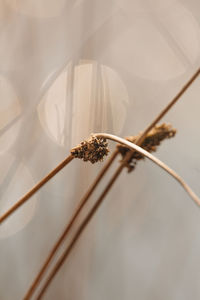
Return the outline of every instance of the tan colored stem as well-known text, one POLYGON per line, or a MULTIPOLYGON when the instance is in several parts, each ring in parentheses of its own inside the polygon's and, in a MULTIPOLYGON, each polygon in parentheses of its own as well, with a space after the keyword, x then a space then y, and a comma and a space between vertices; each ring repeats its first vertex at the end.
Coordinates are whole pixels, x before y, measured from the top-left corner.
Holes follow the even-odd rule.
POLYGON ((24 204, 45 184, 53 177, 62 169, 69 163, 73 160, 74 156, 70 155, 53 170, 45 177, 35 186, 26 194, 18 201, 6 212, 0 217, 0 224, 3 222, 12 214, 24 204))
POLYGON ((95 180, 81 200, 78 205, 70 220, 65 228, 63 232, 53 247, 47 258, 33 282, 31 286, 23 299, 26 300, 30 299, 38 285, 42 278, 46 270, 62 242, 66 237, 71 228, 78 216, 83 207, 87 202, 89 198, 104 175, 113 162, 116 157, 119 151, 115 150, 108 161, 100 172, 95 180))
POLYGON ((163 117, 172 107, 180 98, 191 85, 196 79, 200 74, 200 67, 193 75, 189 80, 181 89, 178 93, 172 100, 164 109, 146 129, 143 133, 144 135, 145 136, 163 117))
POLYGON ((51 282, 54 277, 59 270, 62 265, 65 261, 70 253, 79 237, 82 233, 85 228, 95 213, 102 202, 106 194, 109 190, 112 185, 116 179, 117 178, 117 174, 115 174, 115 175, 109 183, 106 188, 92 208, 84 220, 80 225, 73 238, 69 245, 62 255, 58 260, 53 269, 50 273, 44 285, 39 294, 36 298, 36 300, 40 300, 51 282))
MULTIPOLYGON (((57 262, 47 278, 47 279, 44 285, 36 299, 40 300, 48 287, 52 280, 59 270, 62 265, 65 261, 69 255, 79 237, 95 213, 102 202, 105 196, 119 175, 120 169, 118 169, 119 171, 115 173, 110 181, 86 217, 80 225, 73 238, 69 245, 57 262)), ((178 175, 170 168, 161 161, 151 154, 142 148, 122 138, 109 134, 99 133, 94 135, 97 137, 101 137, 112 140, 119 143, 123 144, 131 149, 140 153, 152 161, 167 172, 177 180, 182 186, 189 195, 195 202, 199 207, 200 203, 200 200, 187 184, 183 180, 179 175, 178 175)))
POLYGON ((132 150, 134 150, 138 152, 146 157, 152 161, 160 167, 167 172, 178 181, 191 198, 192 198, 197 205, 200 206, 200 200, 198 197, 187 184, 177 173, 160 160, 153 155, 137 145, 128 141, 124 139, 111 134, 101 133, 96 133, 98 134, 93 134, 97 137, 101 137, 112 140, 119 143, 123 144, 132 150))
MULTIPOLYGON (((160 113, 153 121, 143 132, 138 138, 136 141, 136 145, 141 145, 147 134, 162 118, 172 107, 180 98, 183 94, 200 74, 200 67, 195 73, 189 80, 182 88, 178 93, 170 102, 160 113)), ((134 151, 129 151, 126 155, 124 159, 113 175, 111 179, 102 193, 100 197, 97 201, 103 201, 104 198, 122 171, 127 162, 130 160, 134 151)), ((57 250, 62 241, 62 237, 64 233, 63 233, 61 237, 61 242, 56 244, 53 248, 57 250)), ((47 283, 45 289, 46 289, 48 285, 51 282, 47 283)), ((90 192, 90 188, 86 195, 89 193, 91 196, 90 192)), ((37 286, 37 282, 34 287, 35 290, 37 286)), ((75 236, 76 240, 79 238, 75 236)), ((31 298, 25 298, 27 300, 31 298)), ((51 260, 53 256, 49 259, 51 260)), ((51 281, 53 277, 49 280, 51 281)), ((60 268, 62 264, 63 263, 61 263, 60 268)), ((100 204, 101 203, 97 204, 100 205, 100 204)), ((106 170, 107 171, 108 167, 106 170)), ((65 258, 63 261, 64 262, 65 258)))

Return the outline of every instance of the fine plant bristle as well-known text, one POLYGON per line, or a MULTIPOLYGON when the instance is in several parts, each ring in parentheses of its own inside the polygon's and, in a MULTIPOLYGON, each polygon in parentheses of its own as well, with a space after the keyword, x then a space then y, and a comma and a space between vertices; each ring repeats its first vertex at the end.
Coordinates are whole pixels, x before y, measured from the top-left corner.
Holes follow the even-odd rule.
MULTIPOLYGON (((156 125, 153 129, 151 129, 144 140, 141 145, 142 148, 149 152, 154 152, 158 149, 157 148, 164 139, 168 139, 175 136, 176 132, 176 129, 172 128, 173 127, 169 124, 164 123, 160 125, 156 125)), ((143 159, 144 157, 143 155, 137 152, 134 152, 133 155, 126 165, 126 168, 127 166, 129 172, 130 172, 135 168, 137 161, 143 159)), ((124 158, 128 151, 130 151, 127 147, 122 145, 117 145, 118 149, 123 158, 124 158)), ((139 136, 132 136, 125 138, 129 141, 135 143, 138 137, 139 136)))
POLYGON ((89 139, 82 142, 77 146, 72 149, 71 148, 71 153, 74 157, 82 159, 85 161, 89 161, 93 164, 99 161, 102 161, 105 155, 106 156, 107 156, 109 151, 108 146, 108 144, 105 138, 101 138, 93 136, 92 135, 89 139))

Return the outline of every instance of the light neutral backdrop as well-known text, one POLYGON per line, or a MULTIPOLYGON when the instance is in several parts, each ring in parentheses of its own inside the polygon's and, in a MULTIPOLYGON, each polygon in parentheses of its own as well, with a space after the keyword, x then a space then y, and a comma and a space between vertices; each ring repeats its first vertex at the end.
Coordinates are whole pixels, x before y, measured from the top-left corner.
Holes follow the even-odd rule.
MULTIPOLYGON (((200 2, 196 0, 100 0, 0 0, 0 213, 4 212, 66 156, 71 148, 94 132, 104 131, 122 136, 135 135, 144 128, 180 89, 200 65, 200 2)), ((200 211, 184 191, 171 177, 146 160, 139 163, 134 172, 130 174, 124 171, 94 218, 45 295, 44 300, 133 300, 200 300, 200 211)), ((0 300, 21 300, 57 238, 60 234, 77 204, 103 164, 92 165, 75 160, 45 186, 19 211, 0 227, 0 300)), ((171 123, 178 131, 176 137, 162 144, 156 155, 180 174, 200 196, 200 156, 200 77, 166 116, 163 121, 171 123)), ((111 175, 111 171, 93 197, 93 203, 111 175)), ((119 158, 112 170, 118 165, 119 158)))

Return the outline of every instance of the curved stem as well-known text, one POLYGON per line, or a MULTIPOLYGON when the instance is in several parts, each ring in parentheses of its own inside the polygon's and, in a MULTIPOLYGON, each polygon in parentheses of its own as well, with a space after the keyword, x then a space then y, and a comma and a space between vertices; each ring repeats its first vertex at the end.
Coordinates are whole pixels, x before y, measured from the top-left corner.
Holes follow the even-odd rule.
POLYGON ((123 144, 129 148, 138 152, 146 157, 152 161, 167 172, 177 180, 182 186, 185 190, 198 206, 200 206, 200 200, 198 197, 181 177, 174 171, 164 163, 153 155, 145 150, 139 146, 135 144, 117 136, 111 134, 103 133, 96 133, 98 134, 94 134, 94 136, 109 139, 119 143, 123 144))
MULTIPOLYGON (((109 182, 104 190, 100 196, 78 228, 72 240, 56 263, 54 267, 48 276, 45 282, 36 299, 36 300, 40 300, 49 286, 51 282, 61 267, 68 257, 70 253, 73 248, 86 227, 92 218, 103 201, 105 196, 117 178, 119 174, 121 169, 118 169, 117 171, 109 182)), ((114 135, 103 133, 98 133, 93 136, 101 137, 112 140, 125 145, 132 150, 137 151, 145 156, 151 160, 166 171, 176 179, 183 187, 190 196, 195 202, 196 204, 200 205, 200 200, 187 184, 183 180, 183 179, 170 168, 161 161, 148 152, 142 148, 122 138, 118 137, 114 135)), ((120 167, 123 168, 122 164, 120 167)))
MULTIPOLYGON (((161 119, 172 107, 180 98, 194 81, 199 75, 200 73, 200 67, 192 76, 188 81, 181 89, 178 93, 169 103, 147 127, 141 134, 136 141, 136 144, 142 145, 141 144, 149 131, 158 123, 161 119)), ((55 253, 59 247, 66 236, 67 235, 69 223, 68 223, 63 233, 54 246, 52 250, 45 263, 41 269, 40 272, 35 279, 31 287, 27 293, 24 299, 28 300, 29 299, 39 283, 40 280, 53 257, 55 253)), ((105 197, 109 190, 112 186, 114 182, 120 174, 124 167, 126 162, 128 162, 132 155, 135 150, 132 151, 126 154, 125 158, 124 159, 118 168, 110 181, 105 189, 102 193, 103 197, 105 197)), ((88 199, 91 194, 101 179, 101 172, 97 178, 97 182, 92 185, 92 186, 83 198, 88 199), (99 181, 98 179, 99 176, 99 181)), ((178 181, 182 184, 183 182, 180 177, 178 181)), ((189 190, 191 194, 192 193, 193 195, 193 193, 190 188, 189 190)), ((195 199, 197 196, 194 194, 195 199)), ((100 197, 102 202, 103 198, 100 197)), ((110 159, 112 160, 112 156, 110 159)), ((187 190, 187 186, 186 184, 186 188, 187 190)), ((109 160, 108 163, 109 165, 109 160)), ((108 169, 107 167, 106 170, 108 169)), ((177 180, 177 175, 176 178, 177 180)), ((81 201, 80 204, 81 206, 81 201)), ((199 206, 199 201, 198 204, 199 206)))

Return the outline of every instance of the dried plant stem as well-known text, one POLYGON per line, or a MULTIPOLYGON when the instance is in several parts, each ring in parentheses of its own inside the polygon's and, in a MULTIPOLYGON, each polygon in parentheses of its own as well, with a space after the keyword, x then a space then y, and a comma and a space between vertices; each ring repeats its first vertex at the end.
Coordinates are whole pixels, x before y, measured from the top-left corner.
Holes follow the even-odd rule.
MULTIPOLYGON (((159 114, 147 127, 141 134, 136 141, 135 144, 140 146, 144 140, 149 131, 158 123, 180 98, 192 84, 195 80, 200 74, 200 68, 197 69, 197 70, 188 81, 181 89, 176 95, 169 103, 159 114)), ((113 176, 105 189, 103 193, 105 197, 109 190, 112 186, 115 181, 121 173, 123 169, 127 163, 131 158, 134 151, 131 151, 126 154, 126 155, 119 167, 118 167, 113 175, 113 176)))
MULTIPOLYGON (((46 290, 54 277, 60 268, 67 258, 79 237, 91 219, 94 215, 101 203, 102 203, 105 196, 118 176, 118 172, 116 172, 112 178, 90 211, 86 217, 80 225, 73 238, 69 245, 57 262, 47 278, 47 279, 44 285, 36 299, 40 300, 46 290)), ((94 135, 97 137, 101 137, 112 140, 119 143, 123 144, 132 150, 137 151, 152 161, 167 172, 177 180, 182 186, 189 195, 195 202, 199 207, 200 203, 200 200, 187 184, 183 180, 179 175, 178 175, 170 168, 161 161, 151 154, 137 145, 130 142, 122 138, 109 134, 99 133, 94 135)))
POLYGON ((172 107, 180 98, 191 85, 196 79, 200 74, 200 67, 193 75, 189 80, 182 88, 178 93, 172 100, 164 109, 146 129, 143 133, 145 137, 148 132, 158 123, 161 119, 172 107))
POLYGON ((152 161, 160 167, 167 172, 178 181, 195 203, 199 206, 200 206, 200 200, 198 197, 187 184, 177 173, 170 168, 164 163, 153 155, 137 145, 126 140, 117 136, 110 134, 103 133, 102 133, 95 134, 96 137, 100 137, 112 140, 119 143, 123 144, 132 150, 134 150, 138 152, 146 157, 152 161))
MULTIPOLYGON (((135 143, 135 144, 140 146, 144 140, 149 131, 159 122, 180 98, 192 84, 200 74, 200 68, 197 69, 197 70, 188 81, 181 89, 176 95, 169 103, 159 114, 147 127, 138 138, 135 143)), ((112 186, 113 184, 115 180, 116 180, 122 171, 127 162, 131 159, 132 155, 133 152, 130 151, 130 152, 127 153, 120 166, 118 167, 110 181, 112 184, 108 183, 109 189, 106 188, 107 191, 104 196, 106 196, 107 193, 112 186), (113 182, 113 178, 115 178, 115 179, 113 182)))
MULTIPOLYGON (((145 138, 147 134, 162 118, 172 107, 180 98, 184 93, 190 86, 199 75, 200 73, 200 67, 190 79, 182 88, 178 93, 170 102, 160 113, 153 121, 143 132, 138 138, 136 141, 136 145, 141 145, 145 138)), ((67 232, 68 224, 67 226, 63 233, 53 248, 50 254, 35 280, 27 294, 25 298, 23 299, 27 300, 30 299, 29 294, 30 292, 30 297, 36 288, 43 274, 55 253, 64 239, 67 235, 68 230, 67 232)), ((122 162, 115 172, 111 179, 102 193, 98 201, 100 200, 100 203, 97 202, 98 206, 99 206, 101 202, 104 198, 120 174, 126 164, 130 159, 131 158, 134 151, 129 151, 126 155, 122 162)), ((85 196, 88 199, 103 176, 101 176, 101 172, 92 186, 88 191, 85 196)), ((77 233, 75 237, 74 238, 74 243, 75 243, 84 228, 82 228, 81 232, 77 233)), ((108 167, 104 170, 107 171, 109 167, 109 160, 108 163, 108 167)), ((47 281, 46 285, 47 287, 49 283, 47 281)), ((117 149, 115 153, 117 154, 117 149)), ((64 257, 63 261, 63 263, 65 259, 64 257)), ((49 280, 51 281, 53 277, 49 280)), ((59 267, 62 265, 62 261, 61 264, 59 267)), ((103 172, 104 176, 105 172, 103 172)), ((73 245, 71 245, 72 249, 73 245)))
POLYGON ((79 237, 82 233, 85 228, 97 210, 105 196, 108 191, 112 185, 112 183, 116 180, 117 176, 116 176, 111 179, 113 180, 109 182, 109 184, 101 195, 100 197, 88 214, 84 220, 79 227, 74 236, 72 240, 67 248, 64 252, 62 256, 60 257, 52 271, 49 275, 44 285, 39 294, 36 298, 36 300, 40 300, 51 282, 54 277, 70 253, 79 237))
POLYGON ((39 272, 31 286, 23 299, 26 300, 30 299, 40 282, 46 270, 54 256, 59 247, 62 243, 63 241, 66 237, 71 228, 78 216, 81 210, 86 203, 98 184, 103 177, 106 172, 113 162, 116 157, 119 151, 115 150, 108 161, 102 169, 95 180, 81 200, 78 205, 70 220, 67 224, 67 225, 62 234, 57 241, 53 247, 45 262, 41 268, 39 272))
MULTIPOLYGON (((161 119, 171 108, 180 98, 200 74, 200 67, 193 75, 190 79, 182 88, 178 93, 172 100, 164 109, 155 119, 145 130, 141 135, 136 142, 137 145, 140 145, 146 136, 146 135, 161 119)), ((70 156, 65 160, 56 168, 36 185, 35 187, 22 198, 7 212, 1 217, 0 218, 0 224, 11 214, 30 198, 35 192, 39 189, 51 178, 55 175, 69 162, 74 158, 70 156), (68 159, 67 163, 64 162, 68 159)), ((125 160, 128 161, 125 157, 125 160)))
POLYGON ((45 184, 53 177, 62 169, 73 160, 74 156, 70 155, 64 160, 54 169, 45 177, 38 183, 26 194, 18 201, 5 213, 0 217, 0 224, 4 221, 19 208, 31 197, 45 184))

